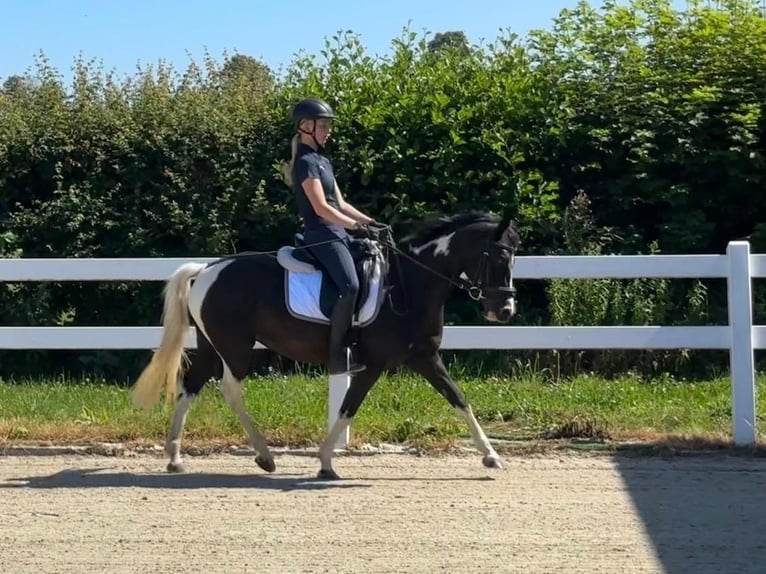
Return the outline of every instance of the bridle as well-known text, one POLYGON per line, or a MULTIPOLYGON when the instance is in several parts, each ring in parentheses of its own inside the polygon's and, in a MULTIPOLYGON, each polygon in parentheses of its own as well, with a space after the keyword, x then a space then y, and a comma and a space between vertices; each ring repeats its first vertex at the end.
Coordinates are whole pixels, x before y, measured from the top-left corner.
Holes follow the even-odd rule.
POLYGON ((515 262, 515 251, 511 248, 501 244, 495 243, 496 247, 509 253, 509 286, 500 285, 496 286, 491 285, 487 263, 489 255, 489 250, 485 249, 481 255, 475 275, 472 280, 461 276, 458 285, 459 288, 466 290, 471 298, 476 301, 480 301, 487 298, 484 293, 489 293, 491 298, 498 298, 503 295, 506 298, 514 297, 516 293, 515 287, 513 285, 513 269, 515 262))
MULTIPOLYGON (((489 257, 489 249, 485 249, 480 257, 473 279, 467 277, 462 274, 455 280, 439 272, 406 253, 396 246, 389 225, 375 228, 370 228, 377 234, 385 232, 386 238, 377 237, 377 241, 389 249, 403 256, 432 274, 437 276, 456 287, 467 292, 471 299, 478 301, 487 299, 487 293, 491 299, 501 296, 505 298, 515 297, 516 290, 513 284, 513 272, 515 261, 515 249, 497 242, 492 242, 495 247, 509 253, 509 286, 501 285, 494 286, 490 284, 490 271, 487 264, 489 257)), ((400 276, 401 281, 401 269, 398 269, 400 276)))

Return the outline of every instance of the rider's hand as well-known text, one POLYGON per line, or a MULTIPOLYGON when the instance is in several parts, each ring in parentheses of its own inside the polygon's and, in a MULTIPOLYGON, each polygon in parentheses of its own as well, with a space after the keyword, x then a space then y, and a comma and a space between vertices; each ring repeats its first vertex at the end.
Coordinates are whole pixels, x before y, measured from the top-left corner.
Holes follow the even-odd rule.
POLYGON ((357 221, 353 228, 351 228, 354 235, 359 237, 366 238, 375 238, 375 231, 371 228, 369 224, 365 224, 357 221))
POLYGON ((367 225, 378 230, 390 229, 391 228, 387 224, 381 223, 375 220, 376 219, 371 219, 369 223, 367 225))

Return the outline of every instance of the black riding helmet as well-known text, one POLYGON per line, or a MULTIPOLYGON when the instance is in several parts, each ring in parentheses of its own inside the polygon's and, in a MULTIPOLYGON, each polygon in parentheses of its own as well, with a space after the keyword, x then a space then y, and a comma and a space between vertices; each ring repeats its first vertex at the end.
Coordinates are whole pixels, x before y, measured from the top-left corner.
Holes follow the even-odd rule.
POLYGON ((322 150, 324 146, 320 145, 315 136, 315 120, 324 118, 331 119, 335 118, 332 108, 328 103, 320 99, 314 98, 307 98, 298 102, 293 109, 292 114, 292 119, 297 127, 302 120, 313 120, 312 130, 308 132, 299 128, 301 132, 311 135, 318 149, 322 150))
POLYGON ((297 103, 294 108, 292 114, 293 121, 297 124, 303 120, 314 120, 322 118, 329 118, 331 119, 335 117, 334 113, 330 105, 326 102, 322 100, 314 98, 306 98, 297 103))

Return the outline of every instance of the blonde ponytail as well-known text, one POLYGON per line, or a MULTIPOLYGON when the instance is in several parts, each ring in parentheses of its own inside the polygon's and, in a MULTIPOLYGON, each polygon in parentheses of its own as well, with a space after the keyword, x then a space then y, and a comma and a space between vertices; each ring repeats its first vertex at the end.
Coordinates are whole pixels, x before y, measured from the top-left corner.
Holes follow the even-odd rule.
POLYGON ((293 176, 292 174, 296 157, 298 145, 301 137, 296 132, 291 141, 291 157, 288 163, 283 161, 281 171, 282 169, 283 181, 291 188, 293 184, 293 176))

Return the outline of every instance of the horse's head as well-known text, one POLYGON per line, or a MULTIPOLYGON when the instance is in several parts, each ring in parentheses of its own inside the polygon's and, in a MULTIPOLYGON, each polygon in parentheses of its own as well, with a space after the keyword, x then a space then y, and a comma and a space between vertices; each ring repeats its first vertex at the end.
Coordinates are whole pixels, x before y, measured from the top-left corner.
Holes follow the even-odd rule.
POLYGON ((497 222, 490 221, 465 228, 464 234, 467 240, 463 242, 456 232, 456 248, 460 263, 460 278, 465 282, 469 295, 475 300, 480 301, 483 307, 485 320, 507 324, 516 313, 515 289, 513 285, 513 268, 519 244, 519 236, 508 216, 497 222))
MULTIPOLYGON (((473 299, 481 302, 486 320, 507 323, 516 313, 515 290, 513 286, 513 270, 515 255, 519 245, 519 235, 508 217, 503 218, 487 213, 472 213, 443 219, 425 234, 418 234, 419 238, 411 244, 410 249, 428 267, 438 271, 466 290, 473 299)), ((414 235, 404 240, 414 240, 414 235)))

